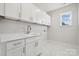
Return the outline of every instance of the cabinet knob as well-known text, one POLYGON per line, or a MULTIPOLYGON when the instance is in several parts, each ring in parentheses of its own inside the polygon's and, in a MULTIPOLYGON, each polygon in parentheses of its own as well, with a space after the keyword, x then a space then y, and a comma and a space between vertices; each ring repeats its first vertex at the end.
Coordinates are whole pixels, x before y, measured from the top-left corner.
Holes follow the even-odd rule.
POLYGON ((23 42, 17 42, 19 43, 15 43, 14 46, 16 46, 22 43, 23 42))

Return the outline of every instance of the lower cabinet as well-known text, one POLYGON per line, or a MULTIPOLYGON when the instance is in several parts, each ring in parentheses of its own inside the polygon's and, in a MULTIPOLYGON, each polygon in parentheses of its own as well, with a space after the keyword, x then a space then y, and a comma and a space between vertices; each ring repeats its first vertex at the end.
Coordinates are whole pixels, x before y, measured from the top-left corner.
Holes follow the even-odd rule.
POLYGON ((0 56, 5 56, 6 48, 5 49, 6 45, 5 43, 0 43, 0 56))
POLYGON ((33 37, 25 39, 18 40, 6 42, 4 44, 0 44, 0 55, 11 56, 40 56, 42 54, 42 50, 41 45, 42 45, 41 36, 35 36, 37 37, 33 37))
POLYGON ((40 38, 34 37, 32 38, 26 39, 26 56, 40 56, 42 54, 40 48, 41 50, 40 42, 40 38), (27 41, 28 40, 30 41, 27 41), (32 42, 32 40, 33 40, 33 41, 32 42))
POLYGON ((35 49, 34 42, 32 42, 27 44, 26 45, 26 56, 34 56, 35 54, 35 49))
POLYGON ((6 55, 9 56, 21 56, 25 55, 25 41, 23 40, 16 40, 18 41, 7 42, 6 47, 6 55))
POLYGON ((7 51, 7 56, 23 56, 24 55, 23 52, 23 48, 21 46, 20 48, 12 49, 14 50, 7 51))

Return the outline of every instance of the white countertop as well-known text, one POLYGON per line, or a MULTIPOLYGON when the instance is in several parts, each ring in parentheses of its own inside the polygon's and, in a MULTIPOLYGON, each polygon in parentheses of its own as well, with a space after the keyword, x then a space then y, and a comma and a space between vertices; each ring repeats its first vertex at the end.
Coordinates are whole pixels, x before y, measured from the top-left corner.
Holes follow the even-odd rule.
POLYGON ((34 33, 29 34, 19 33, 15 33, 11 34, 0 34, 0 42, 5 42, 9 41, 16 40, 24 38, 29 38, 35 36, 39 36, 41 34, 37 33, 36 34, 34 33))

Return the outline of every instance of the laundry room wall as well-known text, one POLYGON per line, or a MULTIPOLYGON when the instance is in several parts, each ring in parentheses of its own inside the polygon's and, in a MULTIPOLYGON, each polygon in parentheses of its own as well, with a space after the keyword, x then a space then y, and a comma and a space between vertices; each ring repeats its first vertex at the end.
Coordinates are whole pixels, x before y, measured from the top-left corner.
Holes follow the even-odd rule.
POLYGON ((1 19, 0 17, 0 33, 8 33, 8 34, 12 33, 10 34, 15 33, 25 33, 27 30, 27 25, 29 24, 30 25, 32 29, 31 32, 37 33, 41 33, 42 31, 41 27, 42 29, 42 25, 34 24, 26 22, 20 21, 16 21, 8 19, 1 19))
POLYGON ((48 39, 54 41, 64 43, 69 44, 73 45, 71 44, 76 45, 77 43, 77 37, 78 39, 77 35, 78 31, 77 33, 77 21, 78 23, 77 17, 78 19, 77 15, 78 13, 77 4, 71 4, 69 5, 56 10, 48 12, 51 17, 52 17, 52 22, 51 20, 52 23, 48 30, 48 39), (66 11, 71 11, 72 13, 72 25, 70 26, 60 26, 59 17, 60 14, 64 12, 68 12, 66 11))

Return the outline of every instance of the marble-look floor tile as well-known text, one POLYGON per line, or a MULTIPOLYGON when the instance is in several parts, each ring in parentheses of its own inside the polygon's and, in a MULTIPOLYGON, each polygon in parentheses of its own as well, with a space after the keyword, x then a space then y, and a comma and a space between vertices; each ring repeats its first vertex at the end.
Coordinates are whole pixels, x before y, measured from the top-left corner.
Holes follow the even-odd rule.
POLYGON ((77 55, 77 50, 76 45, 72 45, 64 43, 58 42, 54 42, 56 41, 52 42, 48 42, 44 43, 44 46, 42 50, 42 56, 77 56, 78 54, 77 55))

